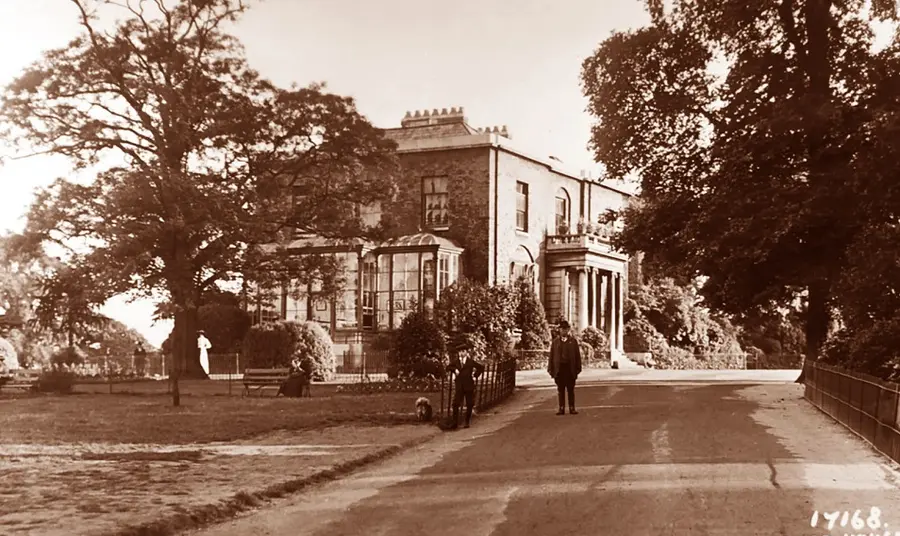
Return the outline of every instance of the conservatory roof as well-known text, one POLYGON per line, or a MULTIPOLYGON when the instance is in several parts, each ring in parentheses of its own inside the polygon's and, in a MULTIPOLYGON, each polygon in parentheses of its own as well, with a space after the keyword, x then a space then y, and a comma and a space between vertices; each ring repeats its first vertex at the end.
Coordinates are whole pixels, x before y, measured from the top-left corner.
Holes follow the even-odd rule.
POLYGON ((418 234, 409 235, 390 239, 379 245, 379 249, 384 248, 411 248, 433 246, 437 246, 442 249, 457 250, 461 251, 463 249, 453 242, 452 240, 429 233, 416 233, 418 234))

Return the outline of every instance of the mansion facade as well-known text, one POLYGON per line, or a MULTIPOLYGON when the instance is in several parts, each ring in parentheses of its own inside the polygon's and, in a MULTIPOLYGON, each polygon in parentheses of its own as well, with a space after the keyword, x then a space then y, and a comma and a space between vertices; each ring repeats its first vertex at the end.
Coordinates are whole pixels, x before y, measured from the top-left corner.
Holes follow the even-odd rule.
MULTIPOLYGON (((371 216, 389 212, 399 232, 396 237, 380 244, 357 240, 347 243, 297 236, 287 248, 298 255, 330 253, 344 258, 347 282, 342 300, 292 299, 285 290, 279 300, 257 318, 320 322, 331 330, 338 356, 342 351, 357 354, 375 333, 396 329, 415 304, 431 307, 442 291, 461 277, 490 284, 502 284, 524 276, 531 281, 544 306, 551 324, 565 318, 576 328, 594 326, 610 335, 612 357, 623 351, 623 311, 628 282, 628 257, 611 249, 608 227, 596 223, 606 210, 622 208, 632 196, 623 189, 565 171, 557 159, 528 152, 514 144, 506 128, 475 129, 468 124, 462 109, 407 113, 399 128, 385 129, 386 135, 397 142, 401 168, 399 194, 390 206, 380 206, 371 216)), ((316 288, 310 288, 306 296, 314 296, 316 288)))

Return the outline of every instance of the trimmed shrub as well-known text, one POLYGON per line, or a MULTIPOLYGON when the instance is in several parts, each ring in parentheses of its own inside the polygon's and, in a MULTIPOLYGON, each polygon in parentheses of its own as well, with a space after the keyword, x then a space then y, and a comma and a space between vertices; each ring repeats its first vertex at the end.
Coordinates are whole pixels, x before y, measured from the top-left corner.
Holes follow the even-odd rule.
POLYGON ((595 354, 608 354, 610 350, 609 340, 606 333, 594 327, 588 326, 579 335, 580 340, 590 346, 593 350, 595 354))
POLYGON ((663 353, 669 346, 665 338, 647 319, 642 316, 637 316, 625 324, 625 335, 635 341, 641 351, 647 351, 652 353, 655 359, 663 353))
POLYGON ((533 370, 546 369, 548 364, 549 356, 549 350, 520 350, 517 354, 517 370, 533 370))
POLYGON ((243 341, 243 354, 248 357, 249 368, 289 368, 295 356, 301 359, 301 367, 314 381, 324 381, 332 378, 335 372, 336 365, 331 338, 322 326, 315 322, 298 323, 290 321, 260 323, 251 327, 243 341))
POLYGON ((252 326, 248 331, 242 343, 242 354, 247 357, 248 368, 283 368, 289 366, 294 354, 296 335, 292 327, 283 322, 264 322, 252 326))
POLYGON ((396 337, 389 358, 392 366, 388 373, 390 377, 427 377, 429 374, 439 378, 443 373, 444 367, 443 357, 446 347, 445 336, 436 323, 423 311, 414 311, 405 317, 396 333, 396 337))
POLYGON ((592 347, 588 344, 582 341, 579 344, 582 360, 582 367, 586 368, 593 363, 594 359, 594 351, 592 347))
POLYGON ((371 339, 371 346, 373 350, 380 351, 390 351, 394 346, 396 338, 396 333, 392 332, 379 332, 371 339))
POLYGON ((39 377, 35 388, 38 392, 61 394, 71 394, 76 380, 76 375, 73 373, 58 367, 53 368, 43 371, 39 377))
POLYGON ((293 355, 301 357, 301 368, 315 381, 323 381, 330 380, 335 375, 336 363, 333 348, 333 342, 325 329, 318 322, 307 322, 303 323, 285 322, 294 332, 295 338, 293 355))
POLYGON ((436 323, 446 333, 480 333, 487 344, 487 350, 489 355, 506 351, 511 343, 510 334, 516 326, 516 316, 518 296, 510 286, 490 286, 461 279, 443 291, 434 309, 436 323))
MULTIPOLYGON (((466 332, 453 335, 455 341, 464 342, 471 346, 475 360, 484 361, 493 356, 489 355, 491 349, 482 334, 477 332, 466 332)), ((501 348, 496 350, 498 355, 496 357, 502 357, 503 349, 501 348)))
POLYGON ((517 327, 521 330, 521 338, 517 345, 517 349, 528 350, 538 350, 548 348, 551 342, 551 334, 544 308, 530 283, 521 278, 516 284, 515 289, 518 299, 515 322, 517 327))

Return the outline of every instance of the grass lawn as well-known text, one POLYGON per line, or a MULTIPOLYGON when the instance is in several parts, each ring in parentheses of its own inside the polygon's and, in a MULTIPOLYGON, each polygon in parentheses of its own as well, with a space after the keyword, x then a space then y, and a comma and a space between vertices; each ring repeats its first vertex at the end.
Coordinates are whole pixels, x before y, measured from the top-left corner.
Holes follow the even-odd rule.
MULTIPOLYGON (((166 395, 166 382, 146 382, 114 385, 115 394, 109 394, 107 385, 78 385, 74 395, 18 395, 0 397, 0 442, 8 444, 23 443, 57 444, 99 442, 179 444, 238 440, 277 430, 308 430, 343 424, 380 425, 415 423, 414 406, 418 393, 382 393, 367 395, 336 394, 334 385, 312 385, 312 398, 291 399, 271 396, 275 393, 269 389, 263 396, 240 397, 239 385, 232 386, 235 396, 226 396, 228 387, 212 381, 185 381, 181 388, 181 407, 172 407, 171 395, 166 395)), ((431 393, 433 405, 439 404, 431 393)))

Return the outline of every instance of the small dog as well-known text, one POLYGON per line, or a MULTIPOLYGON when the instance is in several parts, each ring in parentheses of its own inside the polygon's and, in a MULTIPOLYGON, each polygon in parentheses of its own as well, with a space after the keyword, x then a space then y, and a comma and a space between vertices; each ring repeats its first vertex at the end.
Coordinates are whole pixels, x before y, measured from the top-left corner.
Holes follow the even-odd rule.
POLYGON ((424 397, 419 397, 416 401, 415 405, 416 409, 416 413, 417 417, 420 422, 431 422, 433 417, 433 409, 428 398, 424 397))

